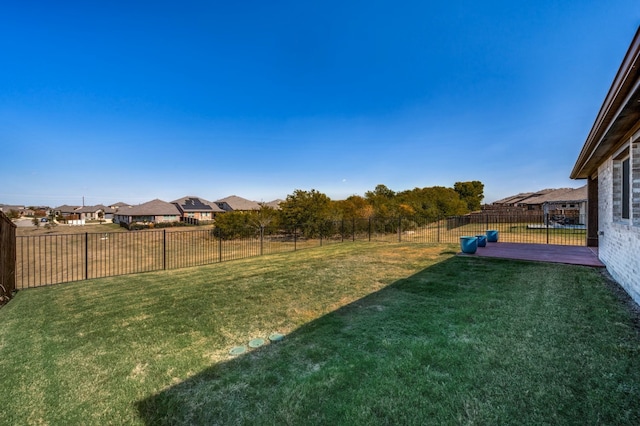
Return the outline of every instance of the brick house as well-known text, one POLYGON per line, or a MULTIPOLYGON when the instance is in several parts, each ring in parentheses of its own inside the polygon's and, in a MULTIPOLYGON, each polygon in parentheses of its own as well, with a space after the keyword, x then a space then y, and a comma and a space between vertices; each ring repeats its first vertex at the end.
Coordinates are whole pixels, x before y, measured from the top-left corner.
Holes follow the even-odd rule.
POLYGON ((549 214, 550 217, 560 217, 565 218, 573 223, 583 223, 586 216, 587 196, 587 185, 577 188, 544 189, 536 192, 522 193, 499 200, 495 201, 490 205, 483 206, 483 213, 486 214, 490 213, 497 214, 501 213, 523 215, 530 215, 535 216, 544 213, 549 214))
POLYGON ((636 302, 640 304, 640 29, 638 29, 606 96, 570 175, 574 179, 586 179, 588 196, 587 245, 599 247, 599 256, 612 276, 632 297, 636 302))
POLYGON ((212 221, 217 214, 224 213, 224 211, 214 203, 212 203, 200 197, 194 196, 187 196, 170 202, 177 207, 181 214, 182 220, 187 221, 191 220, 202 221, 212 221))
POLYGON ((35 211, 26 207, 22 205, 6 205, 2 204, 4 205, 0 205, 0 211, 4 212, 7 215, 9 215, 11 211, 15 211, 19 217, 30 216, 35 216, 35 211))
POLYGON ((153 223, 176 222, 180 221, 181 214, 176 205, 157 199, 135 206, 128 208, 119 209, 114 215, 113 223, 124 223, 128 224, 135 223, 153 223))
POLYGON ((99 220, 101 219, 109 221, 113 219, 113 216, 116 211, 112 208, 107 206, 101 205, 96 205, 94 206, 85 206, 75 210, 75 213, 80 215, 80 220, 99 220))
POLYGON ((62 205, 52 209, 54 214, 56 218, 65 219, 79 219, 80 215, 76 211, 82 207, 80 206, 62 205))

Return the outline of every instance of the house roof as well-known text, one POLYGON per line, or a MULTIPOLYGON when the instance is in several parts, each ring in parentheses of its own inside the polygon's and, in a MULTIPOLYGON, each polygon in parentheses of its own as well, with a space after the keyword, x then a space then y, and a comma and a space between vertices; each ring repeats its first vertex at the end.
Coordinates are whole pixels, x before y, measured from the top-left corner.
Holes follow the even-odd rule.
POLYGON ((226 203, 232 210, 239 211, 260 210, 260 206, 259 203, 234 195, 221 199, 215 201, 216 204, 226 203))
POLYGON ((532 193, 523 193, 502 199, 494 202, 493 204, 526 205, 537 205, 546 203, 571 202, 579 202, 587 200, 587 186, 585 185, 579 188, 570 188, 546 189, 532 193))
POLYGON ((263 204, 266 206, 277 210, 281 209, 280 208, 280 204, 284 202, 285 201, 281 199, 277 199, 263 204))
POLYGON ((105 213, 113 213, 116 211, 115 210, 109 207, 100 204, 100 205, 82 207, 76 210, 75 211, 75 212, 80 213, 94 213, 98 211, 98 210, 102 210, 105 213))
POLYGON ((57 211, 59 211, 63 213, 72 213, 76 211, 76 210, 80 208, 80 206, 62 205, 58 207, 56 207, 52 210, 57 211))
POLYGON ((175 205, 159 199, 154 199, 154 200, 138 205, 132 207, 124 212, 119 212, 115 214, 126 216, 145 216, 168 215, 180 215, 180 213, 175 205))
POLYGON ((8 212, 11 210, 17 210, 17 211, 26 209, 26 206, 20 205, 6 205, 2 204, 4 205, 0 205, 0 211, 4 210, 4 211, 8 212))
POLYGON ((541 204, 548 203, 571 202, 581 202, 587 200, 587 186, 585 185, 579 188, 562 188, 550 191, 550 192, 528 199, 526 204, 541 204))
POLYGON ((545 189, 535 192, 519 193, 519 194, 507 197, 501 200, 496 201, 492 204, 509 204, 513 205, 518 204, 526 204, 529 199, 541 196, 555 190, 553 189, 545 189))
POLYGON ((611 85, 572 171, 570 177, 574 179, 584 179, 590 177, 604 160, 614 154, 640 127, 640 27, 639 27, 611 85))
POLYGON ((225 212, 215 204, 200 197, 196 196, 186 196, 179 199, 170 202, 177 205, 180 210, 187 212, 225 212))
POLYGON ((122 202, 118 202, 116 203, 111 205, 112 208, 129 207, 130 207, 130 204, 122 202))

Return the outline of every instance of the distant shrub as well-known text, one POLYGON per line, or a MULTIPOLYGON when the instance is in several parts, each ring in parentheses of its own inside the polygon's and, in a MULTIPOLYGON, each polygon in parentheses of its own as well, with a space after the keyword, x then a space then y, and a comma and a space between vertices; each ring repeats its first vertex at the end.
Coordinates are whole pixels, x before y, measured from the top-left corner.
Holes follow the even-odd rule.
POLYGON ((160 222, 155 224, 155 228, 159 228, 178 227, 191 226, 190 224, 183 222, 160 222))

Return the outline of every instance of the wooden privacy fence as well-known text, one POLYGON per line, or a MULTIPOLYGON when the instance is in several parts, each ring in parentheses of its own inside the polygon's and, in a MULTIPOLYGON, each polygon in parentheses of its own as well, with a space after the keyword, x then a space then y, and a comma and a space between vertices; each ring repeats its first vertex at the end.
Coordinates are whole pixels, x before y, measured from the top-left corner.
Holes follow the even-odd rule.
POLYGON ((15 230, 16 226, 4 213, 0 211, 0 305, 6 303, 12 295, 16 287, 16 234, 15 230))
POLYGON ((574 245, 586 245, 586 230, 584 225, 553 222, 548 216, 522 218, 511 216, 497 219, 493 216, 484 218, 462 216, 433 221, 422 218, 379 218, 355 219, 307 224, 286 230, 268 230, 264 228, 246 228, 225 236, 209 229, 177 231, 156 230, 104 233, 66 234, 17 237, 16 285, 19 289, 80 280, 197 266, 250 257, 284 252, 348 241, 439 243, 459 243, 460 237, 478 235, 490 230, 498 230, 500 241, 528 243, 574 245))

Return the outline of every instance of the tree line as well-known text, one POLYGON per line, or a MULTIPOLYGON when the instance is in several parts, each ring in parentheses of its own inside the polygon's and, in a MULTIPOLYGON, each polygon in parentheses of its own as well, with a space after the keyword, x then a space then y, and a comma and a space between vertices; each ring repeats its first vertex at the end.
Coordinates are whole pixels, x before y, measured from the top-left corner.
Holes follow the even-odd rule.
POLYGON ((484 185, 479 181, 455 182, 453 188, 439 186, 419 188, 397 192, 382 184, 377 185, 374 190, 366 192, 364 196, 353 195, 343 200, 332 200, 325 194, 313 189, 308 191, 297 189, 282 202, 277 210, 263 204, 260 210, 248 212, 229 212, 216 217, 215 231, 218 235, 231 238, 254 235, 258 232, 272 233, 283 228, 291 229, 295 227, 308 236, 313 236, 325 231, 329 223, 347 220, 378 218, 412 218, 427 222, 432 222, 445 217, 463 215, 480 209, 484 195, 484 185))

